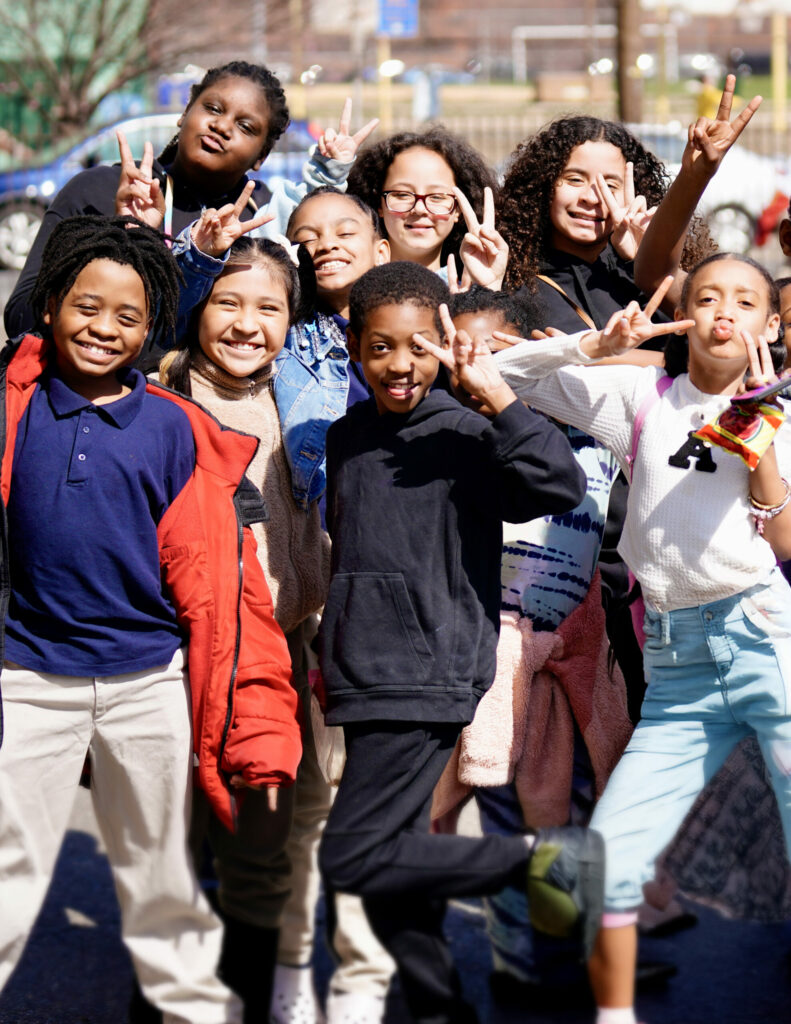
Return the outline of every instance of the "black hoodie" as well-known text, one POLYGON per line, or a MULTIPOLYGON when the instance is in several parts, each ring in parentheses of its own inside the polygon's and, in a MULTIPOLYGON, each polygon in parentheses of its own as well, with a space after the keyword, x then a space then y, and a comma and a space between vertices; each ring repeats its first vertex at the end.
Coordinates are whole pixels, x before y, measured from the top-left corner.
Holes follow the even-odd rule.
POLYGON ((467 723, 493 680, 500 611, 500 576, 503 520, 521 523, 543 515, 558 515, 575 507, 584 497, 586 480, 564 435, 554 425, 516 401, 491 421, 464 408, 446 392, 432 391, 409 414, 379 413, 373 400, 360 403, 330 427, 327 439, 328 496, 327 521, 332 540, 332 579, 320 629, 321 666, 328 694, 328 724, 376 720, 467 723))

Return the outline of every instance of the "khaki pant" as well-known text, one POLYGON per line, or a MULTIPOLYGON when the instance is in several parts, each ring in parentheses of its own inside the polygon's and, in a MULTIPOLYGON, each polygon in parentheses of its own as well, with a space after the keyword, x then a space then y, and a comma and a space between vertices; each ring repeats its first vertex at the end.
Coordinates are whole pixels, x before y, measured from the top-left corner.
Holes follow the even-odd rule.
POLYGON ((5 731, 0 760, 0 990, 19 960, 47 890, 72 808, 86 752, 90 750, 93 772, 91 794, 99 827, 108 855, 121 911, 123 936, 146 998, 162 1010, 165 1024, 225 1024, 241 1020, 239 1001, 215 976, 223 930, 201 893, 187 849, 188 810, 191 796, 192 746, 188 684, 183 651, 178 651, 170 664, 147 672, 96 678, 41 674, 6 662, 1 679, 5 731))
MULTIPOLYGON (((303 707, 303 755, 295 785, 279 791, 277 812, 268 811, 265 793, 246 792, 237 834, 232 835, 211 815, 199 793, 193 817, 193 837, 208 833, 219 884, 219 901, 223 913, 247 924, 268 929, 280 928, 278 962, 288 966, 306 966, 312 961, 315 932, 314 921, 320 886, 317 858, 318 845, 336 790, 327 784, 318 765, 310 722, 308 669, 316 665, 310 646, 318 624, 314 615, 286 636, 292 660, 293 680, 303 707)), ((342 894, 328 900, 329 940, 338 962, 330 987, 337 992, 361 992, 384 997, 395 965, 374 936, 357 897, 342 894)))

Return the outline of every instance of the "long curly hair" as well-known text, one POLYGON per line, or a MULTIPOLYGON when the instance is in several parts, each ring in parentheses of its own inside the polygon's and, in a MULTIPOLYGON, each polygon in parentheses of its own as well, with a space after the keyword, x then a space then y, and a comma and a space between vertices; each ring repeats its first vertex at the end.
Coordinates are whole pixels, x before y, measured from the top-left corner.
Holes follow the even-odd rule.
MULTIPOLYGON (((347 186, 348 193, 357 195, 375 210, 379 210, 387 172, 394 159, 405 150, 418 147, 433 151, 444 159, 452 171, 456 185, 468 198, 478 217, 482 217, 484 188, 488 186, 496 193, 497 184, 494 173, 477 151, 465 140, 438 124, 421 131, 401 131, 366 148, 360 153, 349 174, 347 186)), ((443 244, 441 255, 442 263, 446 262, 448 255, 457 253, 466 230, 464 219, 461 215, 443 244)))
MULTIPOLYGON (((586 142, 609 142, 621 151, 626 162, 633 162, 635 193, 645 195, 649 208, 659 203, 669 187, 669 178, 661 161, 621 124, 581 114, 557 119, 520 144, 511 156, 499 195, 497 225, 509 246, 509 259, 505 282, 507 288, 516 289, 526 284, 535 290, 540 263, 550 245, 551 232, 550 207, 554 190, 574 148, 586 142)), ((692 221, 682 256, 682 268, 689 269, 716 249, 704 221, 696 217, 692 221)))

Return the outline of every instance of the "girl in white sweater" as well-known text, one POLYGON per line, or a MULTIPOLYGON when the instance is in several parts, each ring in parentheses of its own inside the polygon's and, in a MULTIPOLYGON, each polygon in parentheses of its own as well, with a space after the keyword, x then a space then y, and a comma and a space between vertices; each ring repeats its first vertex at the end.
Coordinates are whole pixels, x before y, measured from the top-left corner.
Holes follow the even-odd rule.
MULTIPOLYGON (((754 732, 761 747, 778 800, 788 848, 791 843, 791 592, 775 563, 791 555, 791 433, 783 425, 752 472, 740 458, 699 441, 693 434, 725 411, 748 373, 762 381, 774 379, 769 348, 780 330, 779 297, 772 279, 757 263, 739 256, 720 254, 702 262, 687 278, 676 315, 678 336, 669 347, 666 370, 625 365, 586 366, 600 358, 624 352, 658 331, 649 318, 672 281, 668 277, 643 314, 634 303, 612 318, 605 330, 521 343, 496 355, 500 370, 517 393, 536 408, 589 433, 607 445, 626 469, 634 458, 627 518, 620 550, 642 587, 646 605, 644 656, 649 685, 639 725, 594 814, 592 826, 602 832, 607 844, 606 912, 589 969, 598 1007, 598 1024, 632 1024, 636 909, 642 900, 642 884, 652 876, 654 860, 670 840, 699 793, 740 739, 754 732)), ((470 347, 456 339, 457 358, 470 358, 470 347)))

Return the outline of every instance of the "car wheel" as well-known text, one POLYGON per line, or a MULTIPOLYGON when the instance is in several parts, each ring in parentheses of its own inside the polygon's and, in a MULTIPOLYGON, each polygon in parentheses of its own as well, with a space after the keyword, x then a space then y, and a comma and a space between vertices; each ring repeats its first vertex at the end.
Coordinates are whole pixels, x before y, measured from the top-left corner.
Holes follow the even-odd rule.
POLYGON ((725 204, 712 209, 707 216, 706 221, 713 239, 722 252, 748 253, 754 244, 757 225, 755 219, 743 206, 736 204, 725 204))
POLYGON ((27 202, 15 202, 0 206, 0 267, 17 270, 22 269, 44 217, 45 208, 37 203, 27 202))

